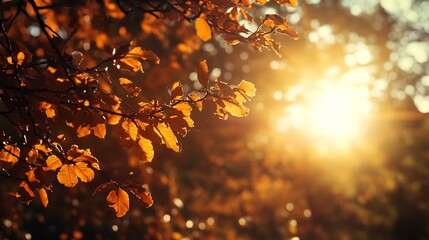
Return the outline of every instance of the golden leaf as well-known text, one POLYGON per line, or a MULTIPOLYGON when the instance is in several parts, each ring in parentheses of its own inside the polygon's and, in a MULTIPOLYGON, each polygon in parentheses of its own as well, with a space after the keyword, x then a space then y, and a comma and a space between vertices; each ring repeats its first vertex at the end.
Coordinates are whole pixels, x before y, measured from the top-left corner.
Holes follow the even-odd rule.
POLYGON ((145 161, 150 162, 151 162, 154 156, 154 151, 153 146, 151 141, 145 138, 141 137, 140 136, 138 143, 142 151, 145 155, 145 161))
POLYGON ((24 174, 27 176, 28 181, 32 183, 33 182, 41 182, 36 178, 35 173, 36 168, 33 168, 31 169, 24 174))
POLYGON ((226 107, 224 107, 227 112, 233 116, 238 117, 243 117, 248 115, 249 111, 247 108, 240 104, 235 103, 224 100, 222 100, 222 101, 225 106, 226 107))
POLYGON ((129 120, 122 122, 122 127, 129 135, 132 140, 137 140, 138 131, 138 127, 130 120, 129 120))
POLYGON ((180 150, 177 139, 170 127, 169 127, 164 123, 158 123, 157 127, 156 128, 159 132, 160 133, 165 144, 167 148, 174 150, 175 152, 179 152, 180 150))
POLYGON ((199 17, 199 18, 196 19, 195 24, 196 33, 199 38, 204 41, 207 41, 211 39, 212 37, 212 32, 210 26, 204 18, 199 17))
POLYGON ((142 71, 143 73, 143 68, 141 62, 134 58, 127 57, 120 59, 120 61, 128 65, 128 66, 132 67, 134 72, 142 71))
POLYGON ((94 127, 92 127, 92 128, 94 135, 102 139, 104 139, 106 134, 106 128, 105 124, 98 124, 94 127))
POLYGON ((10 56, 7 57, 7 62, 12 65, 13 63, 13 58, 10 56))
POLYGON ((177 100, 181 99, 183 95, 183 91, 182 86, 180 82, 181 81, 178 81, 174 83, 171 90, 171 96, 173 100, 177 100))
POLYGON ((77 128, 76 132, 77 130, 77 136, 80 138, 87 136, 91 133, 91 127, 88 125, 81 125, 77 128))
POLYGON ((28 153, 26 158, 26 162, 30 164, 35 164, 37 160, 39 155, 38 151, 34 148, 32 148, 28 153))
POLYGON ((0 161, 7 162, 5 163, 9 163, 13 166, 16 163, 18 162, 20 154, 20 150, 17 146, 11 145, 6 145, 2 151, 1 149, 0 156, 0 161))
POLYGON ((192 93, 187 96, 192 100, 192 101, 198 109, 200 111, 202 110, 203 106, 203 104, 201 100, 201 96, 197 95, 199 94, 194 94, 192 93))
POLYGON ((78 179, 76 173, 72 164, 66 164, 64 165, 63 165, 57 175, 57 178, 60 183, 67 187, 73 187, 78 183, 78 179))
POLYGON ((184 116, 189 116, 191 115, 192 107, 188 104, 190 103, 185 102, 181 102, 177 104, 172 107, 182 112, 184 116))
POLYGON ((46 160, 46 165, 48 166, 43 168, 44 171, 55 170, 59 168, 63 165, 60 159, 55 155, 50 155, 46 160))
POLYGON ((137 57, 143 60, 151 60, 156 63, 158 64, 160 63, 160 59, 159 58, 154 52, 150 50, 146 50, 140 47, 136 47, 132 49, 126 56, 133 57, 137 57))
POLYGON ((237 88, 241 90, 249 97, 254 97, 256 93, 256 89, 253 83, 243 80, 237 85, 236 89, 237 88))
POLYGON ((107 123, 111 125, 115 125, 119 123, 122 117, 122 116, 114 114, 108 114, 107 121, 107 123))
POLYGON ((119 81, 120 85, 126 85, 134 83, 130 80, 126 78, 121 77, 120 79, 119 77, 119 81))
POLYGON ((110 191, 107 197, 107 201, 108 201, 110 207, 111 207, 115 210, 117 218, 118 217, 120 217, 124 216, 129 209, 129 196, 127 192, 120 188, 116 189, 118 190, 114 190, 110 191))
POLYGON ((25 58, 25 54, 23 52, 19 52, 17 56, 17 65, 22 65, 23 62, 25 58))
POLYGON ((48 118, 54 118, 56 114, 55 111, 55 109, 51 106, 53 105, 47 102, 40 102, 39 108, 45 111, 45 113, 48 118))
POLYGON ((150 192, 145 189, 146 188, 140 187, 132 187, 130 190, 132 193, 144 203, 145 203, 147 208, 153 205, 153 200, 150 192))
POLYGON ((51 152, 51 149, 50 148, 45 146, 46 145, 40 144, 35 144, 34 147, 36 149, 39 151, 41 151, 45 153, 47 153, 51 152))
POLYGON ((92 155, 90 149, 85 149, 87 150, 81 149, 79 149, 77 145, 72 145, 72 146, 68 152, 67 151, 67 156, 68 160, 76 162, 87 162, 91 163, 95 162, 98 163, 98 159, 92 155))
POLYGON ((48 196, 45 188, 40 188, 39 190, 38 188, 38 193, 43 206, 46 207, 47 207, 47 206, 49 202, 48 196))
POLYGON ((94 178, 95 173, 94 172, 89 166, 88 168, 88 164, 84 162, 77 162, 74 166, 74 170, 78 178, 83 182, 89 182, 93 180, 94 178))

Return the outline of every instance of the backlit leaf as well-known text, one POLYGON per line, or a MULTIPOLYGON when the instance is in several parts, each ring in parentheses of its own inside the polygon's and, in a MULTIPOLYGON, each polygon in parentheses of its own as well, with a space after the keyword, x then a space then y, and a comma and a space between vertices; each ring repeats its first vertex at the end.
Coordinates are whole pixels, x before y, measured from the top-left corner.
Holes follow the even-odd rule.
POLYGON ((110 191, 107 197, 107 201, 108 201, 110 207, 111 207, 115 210, 116 214, 117 217, 121 217, 125 215, 129 209, 129 197, 128 193, 123 190, 123 189, 119 187, 118 189, 110 191))
POLYGON ((97 124, 96 126, 92 127, 92 129, 94 133, 94 135, 102 139, 104 139, 106 134, 106 128, 105 124, 97 124))
POLYGON ((203 18, 200 17, 195 20, 195 27, 197 35, 201 40, 206 41, 210 40, 212 37, 212 32, 210 26, 204 18, 203 18))
POLYGON ((122 127, 129 135, 132 140, 137 140, 138 130, 138 128, 135 123, 134 124, 131 120, 127 120, 122 123, 122 127))
POLYGON ((88 164, 84 162, 76 162, 78 163, 74 164, 74 170, 78 178, 83 182, 89 182, 93 180, 94 178, 95 173, 94 172, 89 166, 88 168, 88 164))
POLYGON ((28 153, 26 159, 27 163, 31 164, 35 164, 39 156, 39 155, 38 151, 34 148, 32 148, 28 153))
POLYGON ((77 130, 77 136, 80 138, 87 136, 91 133, 91 127, 88 125, 81 125, 77 128, 76 132, 77 130))
POLYGON ((17 56, 17 65, 22 65, 23 62, 25 58, 25 54, 23 52, 19 52, 17 56))
POLYGON ((180 82, 181 81, 178 81, 174 83, 171 90, 171 97, 173 100, 177 100, 182 98, 183 94, 183 91, 182 86, 180 82))
POLYGON ((48 196, 45 188, 40 188, 39 190, 38 188, 38 193, 42 204, 44 207, 48 207, 47 206, 49 202, 48 196))
POLYGON ((170 127, 169 127, 164 123, 159 123, 156 128, 158 128, 157 129, 161 135, 164 142, 167 148, 174 150, 175 152, 179 152, 180 150, 177 139, 170 127))
POLYGON ((196 66, 197 66, 197 76, 200 84, 206 88, 208 83, 209 77, 209 71, 208 66, 205 59, 202 61, 198 62, 196 66))
POLYGON ((147 208, 153 205, 153 200, 150 192, 148 191, 143 187, 132 187, 130 190, 132 193, 144 203, 145 203, 147 208))
POLYGON ((73 187, 78 183, 78 179, 76 173, 72 164, 64 164, 60 169, 57 175, 57 178, 60 183, 67 187, 73 187))
POLYGON ((46 160, 46 164, 47 166, 42 169, 46 171, 53 170, 53 171, 59 168, 63 165, 61 161, 57 156, 53 155, 50 155, 46 160))
POLYGON ((0 156, 0 161, 7 163, 12 166, 16 163, 18 162, 20 154, 20 150, 17 146, 11 145, 6 145, 2 151, 1 149, 0 156))
POLYGON ((236 89, 237 88, 241 90, 249 97, 254 97, 256 93, 256 89, 253 83, 243 80, 237 85, 236 89))
POLYGON ((145 161, 150 162, 151 162, 154 156, 154 151, 153 146, 151 141, 145 138, 141 137, 140 136, 138 143, 138 144, 145 156, 145 161))
POLYGON ((239 104, 224 100, 222 100, 223 104, 225 105, 224 107, 229 114, 236 117, 243 117, 248 115, 249 111, 247 108, 240 104, 239 104))

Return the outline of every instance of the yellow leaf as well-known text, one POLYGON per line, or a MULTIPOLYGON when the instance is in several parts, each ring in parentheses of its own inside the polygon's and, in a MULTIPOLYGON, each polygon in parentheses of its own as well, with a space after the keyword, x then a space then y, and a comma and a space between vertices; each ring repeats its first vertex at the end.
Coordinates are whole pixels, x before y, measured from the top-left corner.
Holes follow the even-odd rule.
POLYGON ((43 206, 46 207, 47 207, 47 206, 49 202, 48 196, 45 188, 40 188, 39 190, 38 188, 38 193, 43 206))
POLYGON ((188 104, 190 103, 185 102, 181 102, 177 104, 172 107, 182 112, 184 116, 189 116, 191 115, 192 107, 188 104))
POLYGON ((77 128, 76 132, 77 130, 77 136, 80 138, 84 137, 90 134, 91 132, 91 127, 88 125, 81 125, 77 128))
POLYGON ((57 178, 60 183, 67 187, 73 187, 78 183, 78 179, 76 173, 72 164, 66 164, 64 165, 63 165, 57 175, 57 178))
POLYGON ((169 127, 164 123, 159 123, 156 128, 158 128, 157 129, 161 135, 164 142, 167 147, 168 148, 174 150, 175 152, 179 152, 180 150, 177 139, 170 127, 169 127))
POLYGON ((124 216, 129 209, 129 196, 127 192, 120 188, 116 189, 118 190, 113 190, 108 194, 107 199, 108 202, 110 207, 111 207, 115 210, 117 218, 118 217, 120 217, 124 216))
POLYGON ((197 35, 201 40, 206 41, 210 40, 212 38, 212 34, 210 26, 204 18, 198 17, 195 22, 195 27, 197 35))
POLYGON ((234 103, 224 100, 222 100, 222 101, 225 106, 225 110, 230 114, 233 116, 239 117, 243 117, 248 115, 249 111, 247 108, 242 105, 234 103))
POLYGON ((105 124, 98 124, 94 127, 92 127, 92 129, 94 133, 94 135, 100 138, 104 139, 106 134, 106 128, 105 124))
POLYGON ((23 52, 19 52, 17 56, 17 65, 22 65, 23 62, 25 58, 25 54, 23 52))
POLYGON ((83 182, 89 182, 93 180, 94 178, 95 173, 94 172, 91 168, 89 168, 87 163, 83 162, 77 162, 74 166, 74 170, 78 178, 83 182))
POLYGON ((129 135, 132 140, 137 140, 138 131, 138 127, 130 120, 129 120, 122 122, 122 127, 129 135))
POLYGON ((288 0, 289 5, 295 7, 297 6, 297 0, 288 0))
POLYGON ((50 155, 46 160, 46 165, 48 166, 43 168, 44 171, 55 170, 59 168, 63 165, 60 159, 55 155, 50 155))
POLYGON ((119 81, 120 85, 126 85, 134 83, 130 80, 126 78, 121 77, 120 79, 119 77, 119 81))
POLYGON ((134 58, 127 57, 125 58, 120 59, 120 61, 126 64, 131 67, 132 67, 134 72, 143 71, 143 69, 142 65, 140 61, 134 58))
POLYGON ((7 162, 5 163, 9 163, 13 166, 16 163, 18 162, 20 154, 20 150, 17 146, 11 145, 6 145, 2 151, 1 149, 0 156, 0 161, 7 162))
POLYGON ((154 151, 153 146, 151 141, 145 138, 141 137, 140 136, 138 143, 142 151, 145 155, 145 161, 150 162, 151 162, 154 156, 154 151))
POLYGON ((256 89, 253 83, 243 80, 237 85, 236 89, 237 88, 241 90, 249 97, 254 97, 256 93, 256 89))

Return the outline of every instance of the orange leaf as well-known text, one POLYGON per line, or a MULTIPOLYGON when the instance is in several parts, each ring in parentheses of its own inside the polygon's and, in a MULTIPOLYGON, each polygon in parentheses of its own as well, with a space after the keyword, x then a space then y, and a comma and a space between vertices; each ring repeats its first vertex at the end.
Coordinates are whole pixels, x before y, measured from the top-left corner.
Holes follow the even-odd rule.
POLYGON ((36 182, 40 182, 36 177, 35 172, 36 168, 33 168, 31 169, 24 174, 26 175, 29 182, 31 183, 36 182))
POLYGON ((196 19, 195 24, 196 33, 199 38, 204 41, 207 41, 211 39, 212 37, 212 32, 210 26, 204 18, 199 17, 199 18, 196 19))
POLYGON ((35 164, 37 160, 39 155, 38 151, 34 148, 32 148, 28 153, 26 158, 26 162, 30 164, 35 164))
POLYGON ((80 138, 84 137, 90 134, 91 132, 91 127, 88 125, 81 125, 77 128, 76 132, 77 130, 77 136, 80 138))
POLYGON ((108 202, 110 207, 111 207, 115 210, 117 218, 118 217, 120 217, 124 216, 129 209, 129 196, 127 192, 120 188, 116 189, 118 190, 113 190, 108 194, 107 199, 108 202))
POLYGON ((141 137, 140 136, 138 143, 138 144, 140 147, 145 156, 145 161, 150 162, 151 162, 154 156, 154 151, 153 146, 151 141, 145 138, 141 137))
POLYGON ((181 99, 183 95, 183 91, 182 86, 180 82, 181 81, 178 81, 174 83, 171 90, 171 97, 173 100, 177 100, 181 99))
POLYGON ((46 160, 46 165, 48 166, 43 168, 44 171, 55 170, 59 168, 63 165, 60 159, 55 155, 50 155, 46 160))
POLYGON ((51 149, 50 148, 45 146, 46 145, 40 144, 35 144, 34 147, 36 149, 39 151, 41 151, 45 153, 47 153, 51 152, 51 149))
POLYGON ((83 182, 89 182, 93 180, 94 178, 95 173, 94 172, 89 166, 88 168, 88 164, 84 162, 78 162, 73 166, 74 168, 74 170, 78 178, 83 182))
POLYGON ((159 123, 156 128, 158 128, 157 129, 161 135, 164 142, 167 147, 168 148, 174 150, 175 152, 179 152, 180 150, 177 139, 171 128, 164 123, 159 123))
POLYGON ((197 76, 200 83, 200 84, 206 88, 208 83, 209 77, 209 71, 208 66, 206 62, 206 60, 201 60, 203 61, 198 62, 196 66, 197 66, 197 76))
POLYGON ((47 207, 47 206, 49 202, 48 196, 45 188, 40 188, 39 190, 38 188, 38 193, 43 206, 46 207, 47 207))
POLYGON ((138 127, 132 121, 128 120, 122 123, 122 127, 129 135, 132 140, 137 140, 138 131, 138 127))
POLYGON ((150 192, 145 189, 146 188, 140 187, 132 187, 130 190, 134 195, 145 203, 147 208, 153 205, 153 200, 150 192))
POLYGON ((20 154, 20 150, 17 146, 11 145, 6 145, 2 151, 1 149, 0 156, 0 161, 6 162, 12 166, 16 163, 18 162, 20 154))
POLYGON ((105 124, 98 124, 94 127, 92 127, 92 129, 94 133, 94 135, 102 139, 104 139, 106 134, 106 128, 105 124))
POLYGON ((19 52, 17 56, 17 65, 22 65, 23 62, 25 58, 25 54, 23 52, 19 52))
POLYGON ((78 182, 77 174, 76 173, 72 164, 66 164, 64 165, 63 165, 57 175, 57 178, 60 183, 67 187, 74 187, 78 182))
POLYGON ((77 145, 72 145, 72 146, 68 152, 67 153, 67 159, 75 162, 79 162, 98 163, 98 159, 92 155, 90 149, 85 149, 87 150, 81 149, 79 149, 77 145))

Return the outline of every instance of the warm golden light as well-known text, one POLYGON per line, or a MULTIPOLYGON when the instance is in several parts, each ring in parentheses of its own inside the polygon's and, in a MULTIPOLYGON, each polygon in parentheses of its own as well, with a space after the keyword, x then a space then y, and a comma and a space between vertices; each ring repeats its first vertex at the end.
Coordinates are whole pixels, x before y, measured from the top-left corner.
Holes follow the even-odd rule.
POLYGON ((341 83, 333 83, 325 81, 320 81, 313 88, 302 93, 304 101, 290 105, 286 108, 287 116, 280 117, 277 122, 277 130, 283 132, 293 127, 302 131, 319 140, 319 138, 343 141, 357 136, 366 118, 369 114, 371 107, 367 92, 364 88, 349 85, 341 83))

